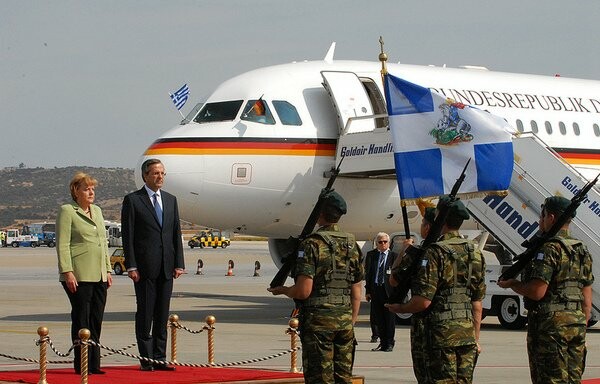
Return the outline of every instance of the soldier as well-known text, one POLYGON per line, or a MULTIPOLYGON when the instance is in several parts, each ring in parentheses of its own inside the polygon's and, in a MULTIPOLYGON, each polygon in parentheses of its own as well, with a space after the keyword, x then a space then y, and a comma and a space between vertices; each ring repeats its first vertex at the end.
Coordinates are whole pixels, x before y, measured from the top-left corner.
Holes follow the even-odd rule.
MULTIPOLYGON (((410 334, 411 346, 411 355, 413 363, 413 371, 418 383, 423 383, 427 382, 427 366, 428 358, 426 346, 426 341, 424 329, 425 325, 425 312, 414 313, 411 319, 411 330, 410 334)), ((436 215, 435 207, 425 207, 420 229, 420 236, 425 240, 433 223, 436 215)), ((400 264, 400 256, 392 269, 392 274, 389 279, 392 286, 396 287, 399 283, 394 274, 395 268, 400 264)), ((404 250, 414 243, 414 239, 404 239, 403 246, 404 250)))
MULTIPOLYGON (((478 343, 482 312, 482 300, 485 295, 485 283, 484 278, 485 262, 481 253, 476 249, 471 241, 462 238, 458 231, 464 220, 469 219, 469 214, 461 201, 457 200, 450 204, 447 220, 441 230, 442 236, 438 242, 432 244, 425 249, 416 275, 411 283, 412 298, 406 303, 386 305, 392 312, 416 314, 411 331, 412 350, 421 350, 418 354, 413 354, 414 371, 419 383, 449 382, 456 383, 472 383, 473 373, 478 354, 480 350, 478 343)), ((449 204, 448 197, 441 197, 437 209, 443 204, 449 204)))
POLYGON ((347 212, 345 200, 336 192, 332 191, 325 198, 318 221, 318 230, 310 235, 300 244, 294 276, 295 284, 291 286, 280 286, 267 289, 275 295, 283 294, 301 302, 299 319, 302 348, 303 370, 305 383, 351 383, 353 354, 355 338, 353 326, 357 318, 362 294, 361 282, 364 278, 364 270, 361 253, 353 235, 341 231, 337 223, 342 215, 347 212))
MULTIPOLYGON (((584 244, 570 236, 569 225, 576 212, 571 216, 556 235, 541 246, 536 256, 525 268, 522 274, 522 281, 515 279, 502 280, 497 283, 501 288, 510 288, 517 293, 523 295, 525 306, 528 310, 527 348, 529 357, 530 374, 533 383, 579 383, 584 369, 586 327, 591 313, 592 291, 591 286, 594 280, 592 272, 592 258, 584 244)), ((545 199, 539 221, 541 231, 547 232, 569 205, 571 201, 563 197, 553 196, 545 199)))
POLYGON ((5 247, 6 247, 6 233, 4 231, 0 231, 0 246, 5 247))

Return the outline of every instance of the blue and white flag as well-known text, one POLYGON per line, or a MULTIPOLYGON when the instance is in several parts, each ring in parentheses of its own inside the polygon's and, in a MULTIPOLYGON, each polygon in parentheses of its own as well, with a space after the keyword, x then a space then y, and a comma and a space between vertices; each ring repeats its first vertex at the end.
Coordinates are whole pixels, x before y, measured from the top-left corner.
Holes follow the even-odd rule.
POLYGON ((512 128, 504 119, 474 107, 457 102, 433 91, 388 74, 385 78, 385 93, 394 149, 395 165, 401 200, 435 196, 449 193, 454 183, 470 157, 472 159, 466 171, 466 176, 459 193, 468 193, 506 190, 510 184, 513 166, 512 128))
POLYGON ((177 109, 179 110, 183 107, 187 100, 189 95, 189 89, 186 83, 181 88, 174 93, 169 95, 171 98, 177 109))

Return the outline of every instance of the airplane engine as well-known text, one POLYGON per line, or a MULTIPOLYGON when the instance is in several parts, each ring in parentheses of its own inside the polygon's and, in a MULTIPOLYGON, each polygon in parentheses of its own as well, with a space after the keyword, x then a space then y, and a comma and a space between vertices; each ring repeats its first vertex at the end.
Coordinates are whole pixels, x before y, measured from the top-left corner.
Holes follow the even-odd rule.
POLYGON ((268 241, 269 252, 273 261, 277 268, 281 268, 283 264, 283 259, 289 255, 295 257, 297 249, 296 248, 298 243, 297 239, 291 237, 287 239, 269 238, 268 241))

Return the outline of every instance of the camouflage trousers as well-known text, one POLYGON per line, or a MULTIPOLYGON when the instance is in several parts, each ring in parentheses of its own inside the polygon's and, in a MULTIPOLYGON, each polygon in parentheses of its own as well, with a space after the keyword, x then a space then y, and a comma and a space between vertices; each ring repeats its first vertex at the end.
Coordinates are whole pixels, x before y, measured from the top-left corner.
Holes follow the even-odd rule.
POLYGON ((427 336, 425 330, 425 319, 413 315, 411 319, 411 330, 410 334, 411 344, 411 354, 413 366, 413 371, 418 383, 427 383, 428 373, 429 373, 427 365, 429 360, 429 355, 430 349, 427 340, 427 336))
POLYGON ((528 321, 527 346, 531 379, 533 384, 570 383, 580 383, 583 372, 586 328, 585 317, 581 311, 579 315, 573 311, 565 311, 537 314, 530 310, 528 321))
POLYGON ((354 329, 349 330, 321 331, 305 331, 301 332, 300 337, 302 345, 302 353, 304 382, 307 384, 339 383, 350 384, 352 380, 352 366, 354 343, 354 329))
POLYGON ((443 383, 472 383, 474 370, 477 359, 477 345, 470 345, 451 347, 435 348, 430 345, 427 332, 426 319, 413 316, 411 327, 411 353, 413 364, 413 371, 418 383, 422 384, 443 383))

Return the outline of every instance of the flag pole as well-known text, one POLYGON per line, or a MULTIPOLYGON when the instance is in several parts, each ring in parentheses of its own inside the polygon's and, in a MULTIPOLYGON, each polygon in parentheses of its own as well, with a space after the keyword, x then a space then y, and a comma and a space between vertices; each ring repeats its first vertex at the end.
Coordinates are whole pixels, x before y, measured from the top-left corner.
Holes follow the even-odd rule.
POLYGON ((385 75, 387 75, 388 74, 386 66, 386 62, 388 58, 386 53, 385 53, 383 48, 384 42, 382 37, 381 35, 379 39, 380 47, 381 51, 379 55, 379 61, 380 61, 382 65, 381 73, 382 79, 382 83, 383 81, 385 85, 385 75))
MULTIPOLYGON (((380 49, 379 60, 382 66, 381 71, 382 82, 384 90, 386 86, 386 77, 388 73, 387 69, 386 64, 388 57, 383 48, 384 42, 382 36, 380 36, 379 41, 380 45, 380 49)), ((411 238, 410 231, 410 227, 408 219, 408 215, 406 205, 402 197, 402 193, 399 187, 400 200, 401 210, 403 218, 403 222, 405 234, 405 238, 407 239, 411 238)))

